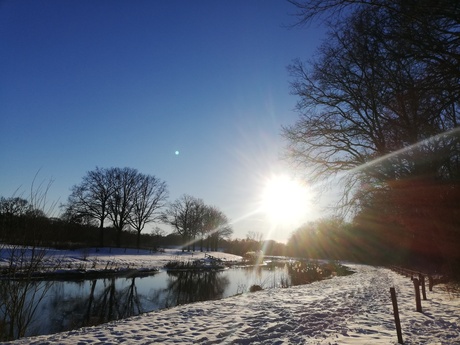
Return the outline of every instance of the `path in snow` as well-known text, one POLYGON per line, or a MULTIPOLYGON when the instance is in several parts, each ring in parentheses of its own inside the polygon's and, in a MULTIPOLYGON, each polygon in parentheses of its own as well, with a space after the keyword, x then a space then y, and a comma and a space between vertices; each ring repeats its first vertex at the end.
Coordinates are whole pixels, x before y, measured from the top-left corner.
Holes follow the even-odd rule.
POLYGON ((285 289, 276 289, 236 296, 218 301, 202 302, 158 311, 96 327, 91 327, 54 335, 18 340, 13 344, 117 344, 123 342, 144 344, 397 344, 391 301, 389 289, 392 285, 396 287, 404 340, 406 344, 460 344, 460 299, 453 300, 436 286, 433 292, 428 292, 428 301, 423 301, 424 314, 415 312, 413 285, 410 280, 386 269, 359 265, 351 265, 356 272, 352 275, 285 289))

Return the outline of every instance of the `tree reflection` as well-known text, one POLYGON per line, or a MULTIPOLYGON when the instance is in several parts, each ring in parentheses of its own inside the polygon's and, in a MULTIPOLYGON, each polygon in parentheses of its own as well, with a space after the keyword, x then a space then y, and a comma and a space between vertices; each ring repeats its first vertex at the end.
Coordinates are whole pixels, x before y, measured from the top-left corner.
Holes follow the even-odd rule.
POLYGON ((91 281, 88 289, 89 294, 70 296, 64 296, 64 293, 56 293, 53 297, 54 302, 51 305, 53 309, 51 313, 54 317, 51 323, 54 326, 52 332, 60 332, 86 326, 91 326, 140 314, 144 311, 141 304, 141 298, 138 293, 136 286, 136 277, 127 279, 130 283, 119 289, 116 283, 118 279, 114 278, 95 280, 91 281))
POLYGON ((188 271, 168 271, 167 288, 155 292, 155 296, 152 296, 152 300, 162 307, 166 308, 178 305, 208 300, 214 300, 223 298, 226 287, 229 285, 229 279, 223 275, 221 271, 196 271, 190 270, 188 271))
POLYGON ((96 325, 114 320, 130 317, 151 310, 200 301, 222 299, 231 282, 227 272, 217 271, 172 271, 163 273, 159 279, 152 280, 148 279, 140 284, 141 277, 133 278, 110 278, 75 282, 31 282, 29 286, 20 286, 25 282, 0 281, 0 297, 4 297, 0 306, 0 341, 32 335, 57 333, 83 327, 96 325), (25 316, 36 316, 33 323, 31 318, 26 322, 14 315, 10 316, 4 313, 15 306, 16 299, 11 299, 12 294, 7 292, 13 290, 21 296, 25 294, 19 291, 30 291, 27 295, 27 301, 33 302, 35 297, 36 303, 30 303, 28 309, 23 310, 25 316), (8 332, 12 322, 20 322, 22 331, 10 336, 8 332), (151 288, 143 295, 139 292, 147 286, 151 288))

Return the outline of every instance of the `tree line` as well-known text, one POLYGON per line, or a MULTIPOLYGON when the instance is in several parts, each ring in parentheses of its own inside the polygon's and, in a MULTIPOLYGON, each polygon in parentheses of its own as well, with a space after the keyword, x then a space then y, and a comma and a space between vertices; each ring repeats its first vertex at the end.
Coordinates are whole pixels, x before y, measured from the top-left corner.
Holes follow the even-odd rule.
POLYGON ((147 224, 154 222, 160 222, 170 225, 177 234, 181 235, 184 243, 188 250, 197 248, 195 243, 199 242, 202 251, 204 246, 208 249, 216 249, 220 238, 229 237, 232 232, 228 219, 217 207, 206 205, 203 200, 185 194, 173 202, 167 204, 168 192, 166 183, 154 176, 143 174, 132 168, 111 168, 107 169, 97 168, 85 175, 80 184, 73 186, 64 214, 66 218, 81 222, 98 222, 100 230, 100 245, 103 246, 104 220, 109 219, 117 234, 117 247, 121 244, 120 239, 123 230, 128 226, 135 230, 138 236, 137 247, 140 247, 140 234, 147 224))
POLYGON ((31 244, 69 241, 75 243, 96 245, 102 247, 108 244, 119 247, 128 243, 138 248, 166 243, 177 244, 178 240, 173 236, 169 238, 156 226, 152 234, 143 236, 142 232, 148 224, 159 223, 171 226, 174 234, 178 235, 185 249, 195 250, 198 244, 201 250, 217 250, 220 240, 231 236, 232 230, 226 215, 215 206, 206 205, 203 200, 185 194, 176 200, 168 203, 168 190, 166 182, 154 176, 141 173, 134 168, 103 168, 97 167, 84 175, 80 183, 73 185, 66 204, 61 205, 63 212, 59 218, 48 218, 40 205, 20 197, 0 198, 0 240, 6 243, 18 243, 31 244), (133 233, 136 237, 135 244, 132 243, 133 233), (158 244, 152 244, 153 239, 157 240, 158 244), (82 238, 84 232, 86 239, 82 238))
MULTIPOLYGON (((161 216, 177 224, 179 229, 168 234, 157 226, 149 233, 140 233, 141 248, 155 250, 170 246, 181 247, 185 250, 222 250, 229 253, 244 256, 249 252, 262 253, 266 255, 298 257, 313 259, 330 259, 379 264, 410 264, 411 243, 412 238, 406 234, 398 224, 394 223, 389 226, 386 222, 377 226, 374 219, 365 214, 358 216, 351 222, 346 222, 340 218, 325 218, 305 224, 293 231, 286 244, 263 239, 263 234, 250 231, 244 239, 230 239, 229 227, 222 222, 222 227, 214 226, 217 231, 203 232, 211 226, 201 228, 197 212, 207 210, 202 200, 185 195, 174 202, 175 206, 162 211, 161 216)), ((19 197, 5 198, 1 197, 0 202, 0 242, 21 245, 49 246, 64 249, 70 249, 84 247, 96 247, 100 246, 99 226, 94 222, 68 221, 65 216, 58 218, 48 218, 43 211, 35 209, 31 203, 19 197)), ((133 248, 139 245, 139 233, 133 229, 125 229, 121 234, 121 240, 117 230, 109 224, 104 227, 104 246, 115 246, 118 240, 123 246, 133 248)), ((425 254, 426 262, 439 263, 439 257, 425 254)))
POLYGON ((140 244, 140 234, 146 225, 158 219, 160 209, 165 206, 168 195, 167 184, 154 176, 143 174, 132 168, 98 168, 88 172, 82 179, 81 183, 73 186, 62 216, 69 221, 84 224, 93 224, 97 222, 99 226, 100 246, 104 246, 104 223, 108 219, 116 230, 116 245, 120 248, 122 231, 128 226, 132 227, 138 234, 138 248, 140 244))
POLYGON ((181 235, 185 244, 184 248, 195 250, 198 241, 202 251, 204 247, 208 250, 218 250, 219 239, 224 238, 230 238, 232 231, 228 219, 223 212, 216 207, 205 205, 202 199, 196 198, 189 195, 183 195, 178 199, 169 205, 169 206, 161 216, 161 220, 165 223, 170 225, 174 228, 175 232, 181 235))
MULTIPOLYGON (((457 1, 399 0, 350 1, 346 0, 290 0, 297 10, 298 20, 297 25, 308 25, 318 18, 328 25, 328 33, 314 58, 308 61, 296 60, 289 67, 292 79, 291 92, 298 97, 297 109, 300 117, 295 124, 284 128, 283 133, 288 143, 288 157, 296 166, 304 169, 309 183, 314 185, 338 182, 343 194, 339 207, 346 215, 353 219, 354 227, 368 230, 355 233, 354 244, 370 238, 392 244, 393 248, 404 249, 415 261, 427 258, 440 259, 453 268, 460 262, 460 120, 459 112, 460 90, 460 7, 457 1)), ((378 250, 380 243, 375 241, 373 248, 378 250)))

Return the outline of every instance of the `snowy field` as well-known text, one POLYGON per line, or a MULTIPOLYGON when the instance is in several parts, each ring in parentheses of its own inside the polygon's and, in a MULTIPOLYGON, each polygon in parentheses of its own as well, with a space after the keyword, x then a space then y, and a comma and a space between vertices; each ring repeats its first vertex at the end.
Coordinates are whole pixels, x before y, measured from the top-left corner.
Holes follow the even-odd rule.
MULTIPOLYGON (((384 268, 359 265, 347 265, 355 271, 353 275, 325 280, 307 285, 281 289, 274 289, 240 295, 221 300, 196 303, 153 312, 107 324, 51 335, 20 339, 9 344, 116 344, 120 343, 139 344, 397 344, 397 339, 389 290, 391 286, 396 287, 404 344, 460 344, 460 298, 452 298, 438 284, 431 292, 427 291, 427 301, 422 301, 423 314, 415 311, 414 289, 411 280, 384 268)), ((89 253, 84 254, 86 261, 102 266, 108 262, 122 266, 157 267, 172 259, 193 259, 204 257, 203 253, 193 255, 172 251, 154 255, 134 252, 89 253)), ((231 260, 239 257, 222 253, 210 253, 225 259, 231 260)), ((68 262, 78 263, 82 258, 75 254, 68 262)))
MULTIPOLYGON (((106 270, 118 270, 120 271, 129 269, 148 270, 162 268, 168 261, 187 261, 205 258, 205 252, 182 252, 181 250, 171 249, 166 249, 162 252, 152 252, 145 250, 128 249, 118 248, 103 248, 101 249, 91 248, 79 250, 64 250, 48 249, 44 250, 45 258, 44 260, 45 270, 57 270, 62 273, 71 272, 76 270, 81 271, 90 271, 94 272, 106 270)), ((22 254, 23 248, 12 248, 8 246, 4 246, 0 251, 0 267, 7 266, 10 260, 12 250, 16 251, 16 256, 20 255, 26 258, 30 256, 30 250, 26 251, 22 254)), ((225 261, 241 261, 241 256, 218 252, 206 252, 208 254, 225 261)))

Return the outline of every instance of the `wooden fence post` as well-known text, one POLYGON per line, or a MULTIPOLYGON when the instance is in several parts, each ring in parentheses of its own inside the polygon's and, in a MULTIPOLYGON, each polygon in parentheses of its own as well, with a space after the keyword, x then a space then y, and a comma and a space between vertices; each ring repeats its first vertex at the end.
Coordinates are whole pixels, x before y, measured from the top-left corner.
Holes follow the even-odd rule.
POLYGON ((425 283, 425 276, 421 273, 419 273, 419 277, 422 290, 422 294, 423 300, 427 300, 426 294, 425 283))
POLYGON ((420 284, 418 279, 416 278, 413 279, 413 280, 415 292, 416 306, 416 311, 418 312, 422 312, 421 302, 420 291, 420 287, 419 289, 420 284))
POLYGON ((398 343, 403 344, 403 340, 402 335, 400 322, 399 315, 398 307, 397 302, 395 288, 391 286, 390 290, 392 301, 393 306, 395 323, 397 334, 398 339, 398 343))
POLYGON ((429 291, 431 292, 433 288, 434 282, 433 278, 430 274, 428 278, 429 280, 429 291))

